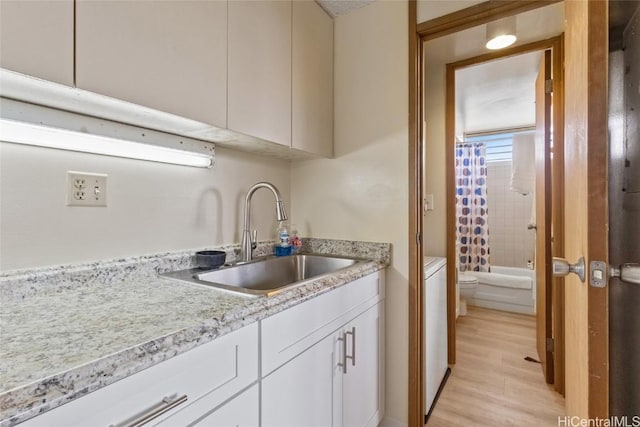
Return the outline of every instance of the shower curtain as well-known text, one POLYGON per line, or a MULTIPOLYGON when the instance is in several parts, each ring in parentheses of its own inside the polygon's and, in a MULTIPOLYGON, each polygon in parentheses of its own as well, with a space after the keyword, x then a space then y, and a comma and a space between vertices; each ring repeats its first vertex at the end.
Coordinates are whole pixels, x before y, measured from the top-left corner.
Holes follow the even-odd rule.
POLYGON ((456 245, 458 249, 459 265, 459 271, 481 271, 490 272, 489 255, 489 235, 488 224, 487 189, 486 146, 481 143, 462 143, 455 146, 456 194, 456 245))

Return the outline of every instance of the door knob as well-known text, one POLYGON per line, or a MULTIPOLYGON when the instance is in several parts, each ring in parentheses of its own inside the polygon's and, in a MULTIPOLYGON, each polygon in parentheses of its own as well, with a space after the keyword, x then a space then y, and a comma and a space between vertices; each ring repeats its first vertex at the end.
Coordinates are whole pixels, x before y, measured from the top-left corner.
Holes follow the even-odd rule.
POLYGON ((635 264, 627 263, 617 267, 610 267, 610 277, 616 277, 625 282, 633 284, 640 284, 640 264, 635 264))
POLYGON ((580 278, 581 282, 585 282, 585 262, 584 257, 580 258, 577 263, 571 264, 566 260, 562 258, 557 257, 553 257, 552 270, 553 276, 560 277, 566 276, 570 273, 575 273, 580 278))

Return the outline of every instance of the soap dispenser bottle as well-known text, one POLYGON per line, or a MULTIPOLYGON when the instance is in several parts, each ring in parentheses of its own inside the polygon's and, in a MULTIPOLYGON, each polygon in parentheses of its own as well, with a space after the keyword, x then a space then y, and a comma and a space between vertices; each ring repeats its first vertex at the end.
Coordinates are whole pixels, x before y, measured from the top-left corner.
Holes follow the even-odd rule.
POLYGON ((284 256, 291 255, 292 250, 290 242, 290 238, 289 233, 287 226, 286 221, 280 221, 277 231, 277 241, 275 247, 275 256, 284 256))

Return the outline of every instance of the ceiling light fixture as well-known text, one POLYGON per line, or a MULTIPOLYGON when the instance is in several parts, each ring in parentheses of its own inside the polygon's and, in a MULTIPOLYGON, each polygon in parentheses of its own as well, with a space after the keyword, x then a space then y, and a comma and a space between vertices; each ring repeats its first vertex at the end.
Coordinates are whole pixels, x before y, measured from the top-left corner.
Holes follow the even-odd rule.
POLYGON ((97 154, 166 163, 196 167, 209 168, 213 165, 212 155, 203 154, 148 144, 119 139, 29 123, 4 119, 0 119, 0 140, 7 142, 97 154))
POLYGON ((493 50, 501 49, 512 45, 516 40, 516 20, 515 16, 509 17, 494 21, 488 23, 486 27, 486 48, 493 50))

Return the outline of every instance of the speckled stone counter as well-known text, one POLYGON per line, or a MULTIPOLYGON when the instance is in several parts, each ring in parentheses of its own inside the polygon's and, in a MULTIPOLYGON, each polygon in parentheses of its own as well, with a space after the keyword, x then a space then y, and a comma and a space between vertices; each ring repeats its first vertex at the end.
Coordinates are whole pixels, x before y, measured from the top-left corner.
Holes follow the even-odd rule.
MULTIPOLYGON (((158 277, 157 273, 192 268, 195 250, 77 265, 0 273, 0 427, 9 427, 223 335, 383 268, 390 263, 390 244, 314 239, 306 239, 302 252, 365 258, 373 261, 359 264, 271 297, 247 296, 210 289, 158 277)), ((226 246, 227 260, 236 259, 238 246, 226 246)), ((269 243, 262 243, 257 250, 257 255, 269 253, 272 247, 269 243)))

